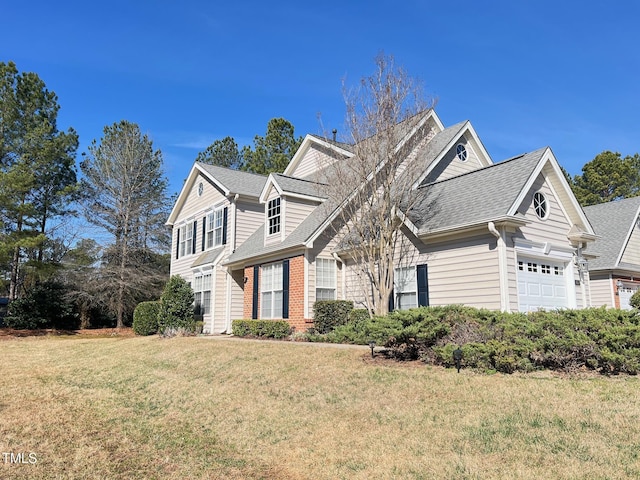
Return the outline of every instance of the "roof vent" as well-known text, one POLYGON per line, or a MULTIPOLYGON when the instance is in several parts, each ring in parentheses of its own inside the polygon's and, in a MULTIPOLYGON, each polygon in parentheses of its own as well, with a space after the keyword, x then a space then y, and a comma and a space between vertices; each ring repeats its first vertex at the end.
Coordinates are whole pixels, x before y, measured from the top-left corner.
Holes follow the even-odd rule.
POLYGON ((333 128, 335 129, 332 130, 333 138, 332 138, 334 142, 336 141, 337 129, 333 128))

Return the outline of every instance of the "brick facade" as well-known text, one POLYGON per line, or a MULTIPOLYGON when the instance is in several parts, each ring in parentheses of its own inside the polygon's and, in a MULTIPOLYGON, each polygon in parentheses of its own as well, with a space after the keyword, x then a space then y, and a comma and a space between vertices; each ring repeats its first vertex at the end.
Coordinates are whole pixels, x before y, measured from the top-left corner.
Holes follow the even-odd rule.
MULTIPOLYGON (((288 322, 296 331, 303 332, 307 329, 313 326, 312 320, 304 318, 304 287, 305 283, 304 272, 304 255, 289 258, 289 315, 288 322)), ((244 268, 244 277, 248 278, 244 286, 244 303, 243 310, 244 318, 248 319, 252 318, 254 274, 254 266, 249 266, 244 268)), ((260 317, 260 293, 258 296, 258 317, 260 317)))

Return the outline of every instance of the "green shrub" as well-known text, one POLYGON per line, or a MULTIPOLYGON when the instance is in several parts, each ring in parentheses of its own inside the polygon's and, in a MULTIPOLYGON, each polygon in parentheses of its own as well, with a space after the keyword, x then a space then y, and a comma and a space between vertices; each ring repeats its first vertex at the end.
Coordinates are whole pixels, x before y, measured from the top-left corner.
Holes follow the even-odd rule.
POLYGON ((360 323, 368 321, 370 318, 369 311, 366 309, 352 309, 348 315, 348 323, 360 323))
POLYGON ((631 297, 629 302, 632 307, 636 309, 640 309, 640 290, 637 290, 631 297))
POLYGON ((158 331, 162 334, 168 329, 181 329, 190 332, 195 332, 194 306, 194 294, 189 284, 181 276, 175 275, 170 278, 165 287, 160 300, 160 310, 158 318, 158 331))
POLYGON ((336 327, 347 323, 350 313, 353 309, 353 302, 344 300, 320 300, 315 302, 314 307, 314 326, 317 332, 322 333, 328 333, 336 327))
POLYGON ((11 328, 24 329, 53 328, 70 330, 79 328, 79 317, 74 314, 72 305, 66 298, 67 289, 64 285, 56 281, 47 281, 36 285, 27 295, 11 302, 8 308, 8 315, 4 320, 6 326, 11 328))
POLYGON ((288 322, 284 320, 234 320, 232 323, 232 332, 234 336, 245 337, 272 338, 280 339, 288 337, 291 333, 291 328, 288 322))
POLYGON ((158 332, 158 321, 161 307, 161 303, 158 301, 148 301, 139 303, 134 310, 132 327, 135 334, 138 335, 145 336, 152 335, 158 332))

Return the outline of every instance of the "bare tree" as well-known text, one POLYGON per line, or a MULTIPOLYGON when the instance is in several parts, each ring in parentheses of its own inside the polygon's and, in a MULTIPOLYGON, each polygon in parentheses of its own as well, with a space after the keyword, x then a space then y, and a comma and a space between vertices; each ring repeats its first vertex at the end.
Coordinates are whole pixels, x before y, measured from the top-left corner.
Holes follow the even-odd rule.
POLYGON ((113 242, 103 250, 100 277, 103 292, 108 292, 110 308, 116 316, 118 329, 123 326, 125 315, 131 312, 136 303, 153 291, 164 278, 165 274, 160 253, 153 249, 154 245, 162 249, 166 234, 163 223, 168 208, 167 181, 162 172, 162 153, 158 150, 153 151, 152 142, 146 135, 142 135, 138 126, 125 121, 104 128, 104 135, 99 144, 94 140, 89 148, 89 153, 80 165, 83 173, 83 191, 86 195, 86 216, 90 222, 103 228, 111 235, 113 242))
POLYGON ((421 84, 407 74, 404 69, 395 65, 393 57, 380 54, 376 59, 376 72, 371 76, 363 78, 357 88, 348 89, 343 85, 346 108, 346 142, 353 153, 352 157, 332 162, 321 169, 318 178, 328 199, 326 206, 335 207, 332 227, 339 240, 339 249, 343 258, 348 258, 350 266, 359 280, 358 285, 370 312, 383 315, 388 311, 390 295, 393 289, 395 265, 408 260, 404 256, 414 250, 401 245, 407 238, 401 233, 404 223, 404 214, 410 211, 416 200, 417 192, 412 187, 424 167, 414 160, 417 153, 433 135, 432 126, 424 120, 434 101, 423 97, 421 84))

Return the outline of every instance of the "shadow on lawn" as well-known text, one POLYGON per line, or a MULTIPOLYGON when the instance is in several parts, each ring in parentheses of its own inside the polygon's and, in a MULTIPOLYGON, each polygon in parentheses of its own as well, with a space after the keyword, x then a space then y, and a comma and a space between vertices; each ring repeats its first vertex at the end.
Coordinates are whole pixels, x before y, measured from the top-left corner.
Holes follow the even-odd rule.
POLYGON ((6 328, 0 328, 0 340, 6 340, 15 338, 34 337, 44 337, 46 336, 61 337, 96 338, 115 337, 133 337, 134 334, 131 328, 124 328, 120 329, 112 328, 87 329, 79 330, 38 329, 29 330, 6 328))

